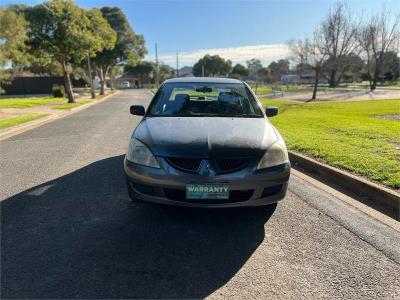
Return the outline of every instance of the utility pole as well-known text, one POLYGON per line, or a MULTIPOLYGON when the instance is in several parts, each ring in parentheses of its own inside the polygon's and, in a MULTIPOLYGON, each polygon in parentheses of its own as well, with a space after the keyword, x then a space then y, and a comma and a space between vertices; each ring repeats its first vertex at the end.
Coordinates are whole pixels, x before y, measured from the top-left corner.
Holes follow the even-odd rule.
POLYGON ((87 57, 88 69, 90 81, 91 94, 91 98, 94 99, 95 99, 95 92, 94 85, 94 81, 92 77, 92 73, 90 59, 88 54, 87 57))
POLYGON ((179 59, 178 54, 179 56, 178 50, 176 53, 176 77, 179 77, 179 59))
POLYGON ((204 61, 202 64, 202 77, 205 77, 204 70, 204 61))
POLYGON ((156 88, 160 87, 159 86, 159 72, 158 57, 157 43, 155 43, 155 48, 156 64, 156 74, 155 78, 156 88))

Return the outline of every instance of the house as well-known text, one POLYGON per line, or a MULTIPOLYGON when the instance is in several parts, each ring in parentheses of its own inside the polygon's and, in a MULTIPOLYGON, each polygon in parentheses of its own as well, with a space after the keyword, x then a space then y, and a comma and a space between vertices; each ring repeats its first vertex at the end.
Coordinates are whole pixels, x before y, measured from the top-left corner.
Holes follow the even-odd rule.
POLYGON ((126 71, 128 72, 124 72, 121 76, 115 78, 114 81, 115 86, 120 87, 124 86, 125 88, 128 84, 129 87, 135 87, 135 83, 140 84, 140 81, 137 76, 130 72, 130 71, 126 71))
POLYGON ((312 73, 304 73, 304 74, 297 75, 299 74, 286 74, 281 76, 281 82, 284 84, 310 84, 314 83, 315 79, 315 75, 312 73))
POLYGON ((290 74, 286 75, 282 75, 280 81, 284 84, 296 84, 300 83, 300 79, 301 79, 299 75, 293 74, 290 74))

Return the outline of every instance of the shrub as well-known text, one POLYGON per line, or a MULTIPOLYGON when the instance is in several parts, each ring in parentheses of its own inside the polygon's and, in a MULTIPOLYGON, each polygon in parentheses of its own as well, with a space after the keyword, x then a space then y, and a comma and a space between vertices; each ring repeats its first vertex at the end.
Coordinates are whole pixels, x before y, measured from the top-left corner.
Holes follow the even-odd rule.
POLYGON ((61 85, 53 84, 52 89, 52 93, 53 97, 65 97, 65 89, 63 85, 61 85))

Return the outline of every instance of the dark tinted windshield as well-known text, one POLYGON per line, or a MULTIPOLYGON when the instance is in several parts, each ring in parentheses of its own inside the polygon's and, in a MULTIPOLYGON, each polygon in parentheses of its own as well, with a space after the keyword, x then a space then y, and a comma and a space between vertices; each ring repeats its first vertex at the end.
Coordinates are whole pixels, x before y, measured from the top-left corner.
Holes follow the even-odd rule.
POLYGON ((148 116, 209 116, 232 117, 263 117, 262 111, 257 102, 251 94, 247 87, 242 83, 165 83, 157 93, 149 108, 148 116))

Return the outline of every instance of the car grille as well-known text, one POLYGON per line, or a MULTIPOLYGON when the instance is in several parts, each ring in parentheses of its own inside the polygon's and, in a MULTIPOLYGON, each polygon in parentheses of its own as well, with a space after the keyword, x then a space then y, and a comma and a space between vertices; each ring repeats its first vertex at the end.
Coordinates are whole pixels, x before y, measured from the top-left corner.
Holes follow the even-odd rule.
POLYGON ((254 189, 244 190, 235 190, 229 192, 229 199, 186 199, 186 191, 181 189, 173 189, 163 188, 164 192, 167 198, 171 200, 178 201, 183 201, 189 203, 215 204, 230 203, 240 202, 247 201, 251 198, 254 192, 254 189))
MULTIPOLYGON (((244 168, 249 164, 250 160, 249 158, 231 158, 229 159, 216 159, 210 161, 211 168, 213 168, 216 173, 227 173, 236 171, 240 170, 244 168)), ((169 164, 173 167, 180 170, 188 172, 195 173, 198 171, 202 161, 201 159, 184 158, 168 157, 166 159, 169 164)))
POLYGON ((225 173, 237 171, 244 168, 245 167, 249 164, 249 159, 245 158, 236 158, 232 159, 216 159, 215 162, 216 167, 218 173, 225 173))
POLYGON ((175 168, 184 171, 189 172, 193 172, 193 173, 197 172, 200 166, 202 160, 200 159, 189 159, 183 158, 167 157, 166 159, 169 164, 175 168))

